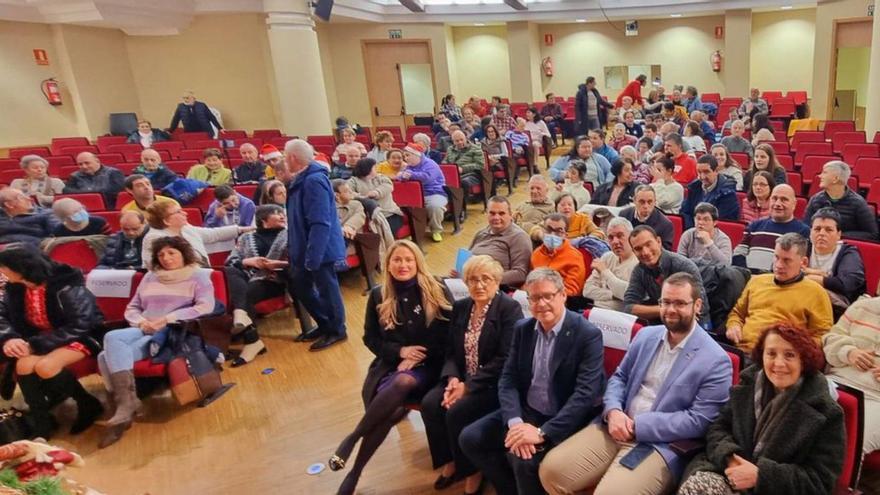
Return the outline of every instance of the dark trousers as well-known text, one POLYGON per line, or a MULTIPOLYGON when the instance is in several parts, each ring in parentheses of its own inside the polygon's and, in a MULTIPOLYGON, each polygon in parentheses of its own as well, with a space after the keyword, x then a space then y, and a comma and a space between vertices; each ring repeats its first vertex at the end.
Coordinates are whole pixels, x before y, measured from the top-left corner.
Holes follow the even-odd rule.
MULTIPOLYGON (((508 429, 502 417, 501 411, 497 410, 464 428, 459 439, 462 451, 494 486, 498 495, 541 495, 546 494, 539 480, 539 465, 547 450, 540 450, 527 461, 509 453, 503 445, 508 429)), ((523 421, 539 425, 549 418, 544 417, 533 420, 523 417, 523 421)))
POLYGON ((233 309, 244 309, 252 319, 258 317, 254 307, 259 302, 283 295, 286 289, 285 284, 265 279, 249 280, 248 274, 240 268, 233 266, 225 266, 224 270, 229 288, 229 296, 233 309))
POLYGON ((319 329, 323 335, 346 336, 345 313, 339 285, 333 263, 325 263, 314 271, 309 271, 302 267, 293 267, 291 274, 291 282, 288 287, 294 299, 300 301, 307 311, 317 323, 319 329))
POLYGON ((400 230, 403 225, 403 216, 398 214, 393 214, 386 217, 391 231, 393 236, 396 236, 397 231, 400 230))
POLYGON ((444 380, 424 395, 421 405, 421 415, 424 423, 434 469, 436 469, 454 460, 456 475, 461 477, 473 475, 477 470, 462 451, 458 440, 462 430, 467 426, 491 412, 499 408, 497 388, 490 388, 472 393, 468 392, 452 406, 448 410, 441 405, 446 385, 444 380))

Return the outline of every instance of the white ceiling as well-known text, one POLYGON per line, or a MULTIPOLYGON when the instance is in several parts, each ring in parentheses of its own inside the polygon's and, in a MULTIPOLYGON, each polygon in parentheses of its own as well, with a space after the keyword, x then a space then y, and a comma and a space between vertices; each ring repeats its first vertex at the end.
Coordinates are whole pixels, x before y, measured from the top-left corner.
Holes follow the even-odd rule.
MULTIPOLYGON (((524 0, 529 9, 519 12, 505 4, 503 0, 420 0, 426 9, 423 13, 412 13, 396 0, 335 0, 331 22, 374 22, 397 23, 428 22, 470 25, 476 22, 506 22, 524 20, 546 23, 573 22, 577 19, 585 19, 589 22, 609 19, 638 19, 668 17, 673 13, 685 16, 720 14, 725 10, 738 9, 771 10, 785 6, 810 7, 826 0, 532 0, 524 0)), ((0 19, 27 22, 72 24, 121 29, 129 35, 165 35, 176 34, 190 24, 195 16, 222 13, 265 13, 264 0, 0 0, 0 19)))

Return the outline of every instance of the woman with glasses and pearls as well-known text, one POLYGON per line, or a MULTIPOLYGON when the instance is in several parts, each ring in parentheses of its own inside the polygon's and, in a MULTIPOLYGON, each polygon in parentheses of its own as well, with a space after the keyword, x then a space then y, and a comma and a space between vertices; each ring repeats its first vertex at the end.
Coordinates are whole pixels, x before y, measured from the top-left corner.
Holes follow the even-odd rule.
POLYGON ((449 297, 440 282, 431 275, 420 249, 412 241, 398 240, 388 247, 382 269, 384 277, 383 285, 372 290, 367 303, 364 333, 364 343, 376 357, 371 364, 362 391, 366 411, 351 434, 344 439, 328 462, 329 467, 335 471, 345 468, 348 459, 359 439, 360 445, 354 464, 338 490, 338 494, 353 494, 366 464, 384 440, 391 428, 408 414, 406 404, 420 401, 424 394, 434 386, 444 362, 451 307, 449 297))
POLYGON ((450 343, 439 383, 425 395, 422 401, 421 412, 425 427, 434 468, 443 468, 434 485, 435 489, 442 490, 465 478, 465 494, 479 493, 482 477, 461 451, 457 438, 464 427, 499 407, 497 384, 507 355, 514 324, 523 317, 521 306, 499 290, 503 269, 497 261, 487 255, 478 255, 470 258, 464 265, 463 276, 470 296, 454 302, 450 324, 450 343))

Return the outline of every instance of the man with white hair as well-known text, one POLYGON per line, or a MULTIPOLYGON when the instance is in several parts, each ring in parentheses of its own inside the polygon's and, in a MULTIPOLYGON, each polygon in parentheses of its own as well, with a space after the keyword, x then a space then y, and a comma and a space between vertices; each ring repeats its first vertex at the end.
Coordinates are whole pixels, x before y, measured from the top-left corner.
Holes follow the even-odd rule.
POLYGON ((257 148, 252 143, 243 143, 239 149, 243 162, 233 170, 233 180, 235 184, 258 183, 266 179, 266 164, 260 161, 257 148))
POLYGON ((6 244, 16 242, 38 244, 43 239, 49 237, 58 223, 56 219, 49 210, 34 206, 30 198, 18 189, 8 187, 0 190, 0 208, 4 212, 0 217, 0 244, 6 244))
POLYGON ((412 142, 419 144, 424 148, 424 155, 438 164, 443 162, 443 154, 439 151, 432 148, 432 139, 426 133, 415 133, 412 138, 412 142))
POLYGON ((623 299, 627 289, 632 272, 638 263, 637 257, 633 255, 632 247, 629 242, 629 236, 633 229, 632 223, 623 217, 616 217, 609 222, 607 229, 607 240, 610 246, 611 250, 598 259, 594 259, 591 266, 592 272, 585 284, 583 292, 584 297, 592 300, 595 307, 619 311, 623 311, 624 307, 623 299))
POLYGON ((52 211, 62 224, 57 225, 52 233, 54 237, 90 236, 91 235, 110 235, 112 232, 106 220, 102 217, 90 215, 83 205, 78 201, 70 197, 58 199, 53 203, 52 211))
POLYGON ((295 339, 301 342, 315 340, 309 350, 318 352, 346 339, 345 312, 334 265, 345 260, 346 250, 336 209, 334 194, 326 167, 314 161, 314 150, 305 140, 294 139, 286 143, 284 164, 275 170, 280 180, 290 177, 287 200, 291 282, 289 286, 295 299, 301 302, 317 323, 317 328, 302 334, 295 339))
POLYGON ((124 186, 125 176, 120 170, 101 164, 97 156, 90 152, 83 152, 77 155, 76 160, 79 170, 71 175, 64 189, 64 194, 75 193, 99 193, 103 194, 106 207, 112 207, 115 203, 116 197, 124 186))
POLYGON ((555 205, 548 197, 549 185, 545 177, 541 175, 533 175, 529 180, 528 184, 530 197, 529 201, 520 204, 515 210, 513 216, 514 222, 518 225, 534 239, 540 240, 541 236, 537 233, 542 231, 542 227, 544 218, 555 211, 555 205))
POLYGON ((846 237, 876 241, 878 237, 878 227, 874 212, 868 205, 863 197, 848 188, 847 184, 851 174, 850 166, 842 161, 834 160, 825 164, 819 178, 821 191, 815 194, 808 203, 803 219, 805 223, 810 223, 814 214, 822 208, 830 207, 837 211, 840 216, 840 229, 846 237))
POLYGON ((180 123, 182 122, 186 132, 207 132, 211 137, 216 137, 212 123, 218 131, 223 128, 206 103, 196 100, 194 93, 190 90, 186 90, 182 97, 183 102, 178 104, 169 127, 168 132, 170 133, 175 131, 180 123))

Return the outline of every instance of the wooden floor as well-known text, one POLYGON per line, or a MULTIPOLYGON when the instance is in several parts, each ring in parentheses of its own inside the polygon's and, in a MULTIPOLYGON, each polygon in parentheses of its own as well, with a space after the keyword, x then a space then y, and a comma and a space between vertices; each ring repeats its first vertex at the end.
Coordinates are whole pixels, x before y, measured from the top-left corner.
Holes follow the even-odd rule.
MULTIPOLYGON (((237 384, 223 398, 205 408, 179 408, 169 394, 146 399, 146 414, 142 422, 137 422, 119 443, 101 451, 96 448, 101 428, 95 427, 77 437, 62 434, 53 441, 84 456, 86 467, 68 471, 68 475, 109 495, 274 494, 334 494, 345 473, 326 471, 314 476, 305 473, 310 463, 326 462, 341 439, 352 430, 363 411, 360 392, 367 367, 373 356, 362 343, 365 303, 363 278, 354 270, 341 277, 349 339, 344 343, 319 353, 310 353, 306 344, 293 343, 294 329, 289 313, 280 313, 260 322, 260 331, 270 351, 247 366, 223 371, 223 380, 237 384), (262 372, 273 367, 273 373, 262 372)), ((437 474, 432 470, 420 414, 411 412, 391 433, 364 472, 357 493, 393 495, 435 493, 432 484, 437 474)), ((424 242, 429 268, 436 274, 447 274, 453 266, 458 247, 467 247, 474 233, 486 224, 481 205, 470 205, 468 218, 460 235, 452 235, 449 224, 442 243, 424 242)), ((90 390, 103 399, 105 392, 97 376, 85 380, 90 390)), ((522 179, 511 200, 515 204, 526 199, 527 189, 522 179)), ((75 411, 71 404, 61 405, 60 417, 71 416, 75 411)), ((463 485, 459 484, 442 493, 463 493, 463 485)))

